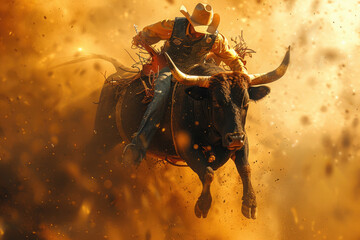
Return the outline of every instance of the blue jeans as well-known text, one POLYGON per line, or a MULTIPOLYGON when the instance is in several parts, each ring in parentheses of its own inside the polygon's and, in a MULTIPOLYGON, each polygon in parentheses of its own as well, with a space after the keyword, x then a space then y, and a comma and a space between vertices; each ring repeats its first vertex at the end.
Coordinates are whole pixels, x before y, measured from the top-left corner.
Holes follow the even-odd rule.
POLYGON ((171 89, 171 80, 172 76, 169 67, 166 67, 159 71, 159 75, 155 82, 154 96, 152 100, 149 104, 146 110, 137 132, 135 136, 131 142, 142 152, 143 156, 145 156, 146 151, 152 139, 158 128, 166 110, 171 89))

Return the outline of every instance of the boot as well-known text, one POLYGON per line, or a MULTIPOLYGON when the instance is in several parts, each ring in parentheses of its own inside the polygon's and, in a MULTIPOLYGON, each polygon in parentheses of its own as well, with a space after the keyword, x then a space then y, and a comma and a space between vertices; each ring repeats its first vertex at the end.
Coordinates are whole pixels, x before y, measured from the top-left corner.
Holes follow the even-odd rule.
POLYGON ((144 156, 143 152, 135 145, 135 144, 131 143, 124 148, 123 155, 123 163, 128 166, 131 165, 133 165, 138 166, 141 162, 144 156))

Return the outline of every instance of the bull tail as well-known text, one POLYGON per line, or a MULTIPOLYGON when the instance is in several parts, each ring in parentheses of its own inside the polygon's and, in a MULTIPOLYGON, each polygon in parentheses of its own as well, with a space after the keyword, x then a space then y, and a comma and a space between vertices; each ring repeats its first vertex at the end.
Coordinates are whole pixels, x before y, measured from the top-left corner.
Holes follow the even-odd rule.
POLYGON ((132 73, 136 74, 139 73, 139 70, 135 70, 137 69, 127 67, 122 64, 114 58, 109 57, 104 55, 98 54, 89 54, 91 55, 79 57, 73 60, 63 63, 56 65, 50 68, 52 69, 60 67, 85 61, 95 59, 101 59, 109 62, 113 65, 117 72, 125 72, 132 73))

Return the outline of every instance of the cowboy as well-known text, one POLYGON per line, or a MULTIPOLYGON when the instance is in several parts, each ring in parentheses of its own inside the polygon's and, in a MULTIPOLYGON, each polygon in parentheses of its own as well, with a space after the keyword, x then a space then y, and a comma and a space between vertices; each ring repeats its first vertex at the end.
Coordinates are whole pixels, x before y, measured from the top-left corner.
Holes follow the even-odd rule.
MULTIPOLYGON (((164 49, 172 59, 176 65, 182 72, 187 73, 193 66, 204 62, 210 52, 227 65, 234 71, 239 71, 248 74, 241 59, 237 54, 235 50, 231 48, 225 36, 218 32, 217 29, 220 22, 220 16, 214 12, 210 5, 198 2, 191 16, 185 7, 181 5, 180 12, 186 17, 178 18, 174 20, 164 20, 148 26, 138 33, 133 39, 133 45, 138 46, 144 43, 151 45, 156 43, 162 40, 166 40, 164 49)), ((154 97, 148 106, 138 130, 131 143, 125 146, 123 160, 127 163, 139 164, 145 156, 148 146, 158 127, 166 109, 167 103, 171 89, 171 72, 168 66, 159 71, 159 75, 155 81, 154 97)))

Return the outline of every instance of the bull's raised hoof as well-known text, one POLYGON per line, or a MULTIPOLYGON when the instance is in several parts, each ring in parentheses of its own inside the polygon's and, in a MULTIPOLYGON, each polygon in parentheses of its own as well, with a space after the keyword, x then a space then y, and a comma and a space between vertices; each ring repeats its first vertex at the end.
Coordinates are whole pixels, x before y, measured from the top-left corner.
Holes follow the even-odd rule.
POLYGON ((251 170, 250 166, 248 162, 248 156, 249 152, 248 141, 246 141, 243 149, 237 152, 236 151, 235 163, 238 171, 241 177, 241 178, 243 185, 242 209, 241 210, 243 214, 246 218, 249 218, 256 219, 257 215, 257 209, 256 196, 251 183, 251 170))
POLYGON ((204 217, 202 218, 206 218, 208 214, 209 210, 211 206, 212 201, 212 197, 211 194, 204 194, 206 195, 201 194, 201 195, 198 199, 195 205, 195 215, 199 218, 204 217))
POLYGON ((201 194, 196 203, 195 208, 195 215, 199 218, 204 217, 202 218, 206 218, 210 209, 212 201, 212 197, 210 191, 210 186, 214 178, 214 172, 212 168, 207 166, 203 181, 203 189, 201 194))
POLYGON ((241 210, 243 214, 245 217, 251 219, 249 218, 256 219, 257 217, 257 207, 256 198, 255 194, 253 190, 246 192, 243 197, 242 208, 241 210))

